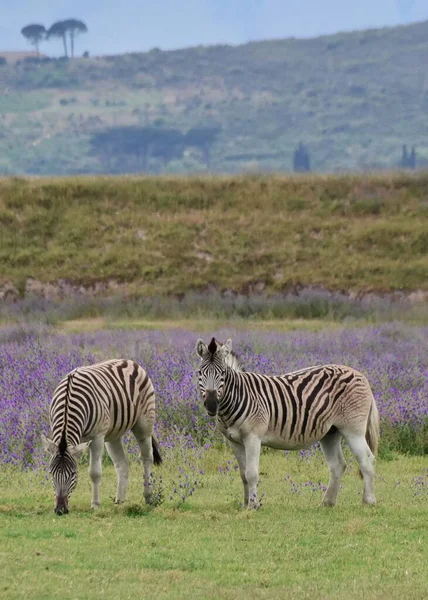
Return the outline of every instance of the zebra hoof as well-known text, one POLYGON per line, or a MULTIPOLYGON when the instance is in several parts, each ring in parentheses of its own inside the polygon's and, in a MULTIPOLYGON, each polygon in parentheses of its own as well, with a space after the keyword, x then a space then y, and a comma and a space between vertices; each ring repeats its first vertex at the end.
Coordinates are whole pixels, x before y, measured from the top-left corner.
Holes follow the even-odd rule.
POLYGON ((328 500, 323 500, 322 505, 322 506, 326 507, 331 508, 335 507, 336 503, 332 501, 328 500))
POLYGON ((100 503, 91 503, 91 508, 95 510, 100 509, 101 506, 100 503))
POLYGON ((368 506, 375 506, 376 504, 376 500, 373 498, 364 498, 363 501, 363 505, 368 506))

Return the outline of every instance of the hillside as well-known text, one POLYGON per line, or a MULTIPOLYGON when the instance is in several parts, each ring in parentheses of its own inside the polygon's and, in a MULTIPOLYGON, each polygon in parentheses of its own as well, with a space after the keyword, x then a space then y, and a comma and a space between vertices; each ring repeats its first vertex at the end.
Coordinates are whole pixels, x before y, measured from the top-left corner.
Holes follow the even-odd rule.
POLYGON ((101 282, 109 283, 110 291, 135 292, 141 295, 157 296, 212 289, 242 292, 280 292, 308 286, 322 286, 329 289, 359 292, 428 289, 428 175, 395 175, 356 177, 351 176, 180 178, 138 178, 10 179, 0 180, 0 283, 9 282, 23 292, 30 278, 45 282, 65 281, 86 286, 101 282))
POLYGON ((300 140, 308 146, 313 169, 323 171, 390 168, 398 164, 403 143, 417 146, 419 165, 428 164, 427 109, 428 22, 395 28, 349 33, 304 40, 291 39, 254 42, 235 47, 227 46, 199 47, 167 52, 155 49, 147 53, 67 60, 43 58, 39 63, 32 58, 7 62, 0 70, 0 174, 65 174, 143 171, 178 173, 210 171, 228 173, 259 170, 287 171, 291 169, 293 152, 300 140), (92 135, 116 126, 147 126, 177 130, 184 134, 194 127, 213 126, 222 128, 212 146, 210 160, 197 148, 184 145, 176 155, 153 156, 144 163, 137 160, 112 161, 90 145, 92 135))

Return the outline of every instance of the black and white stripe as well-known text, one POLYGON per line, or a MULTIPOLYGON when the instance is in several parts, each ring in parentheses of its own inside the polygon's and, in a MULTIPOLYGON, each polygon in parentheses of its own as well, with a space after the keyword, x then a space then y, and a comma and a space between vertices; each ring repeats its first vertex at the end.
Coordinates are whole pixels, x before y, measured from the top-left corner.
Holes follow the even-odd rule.
POLYGON ((305 448, 319 441, 330 467, 330 482, 324 498, 324 505, 335 505, 345 463, 341 448, 341 438, 344 437, 358 461, 364 481, 363 501, 371 505, 375 502, 373 481, 374 477, 373 460, 377 450, 379 427, 378 411, 367 378, 356 370, 342 365, 316 366, 279 376, 270 376, 240 371, 230 366, 231 340, 222 345, 213 338, 208 346, 200 339, 197 343, 197 352, 201 360, 199 371, 199 387, 206 408, 209 414, 216 417, 218 427, 229 441, 238 461, 244 486, 244 505, 257 505, 257 486, 260 445, 289 450, 305 448))
POLYGON ((155 394, 151 380, 141 366, 131 360, 117 359, 78 368, 71 372, 60 382, 53 395, 50 408, 51 441, 42 435, 44 445, 51 455, 50 470, 52 475, 56 498, 55 512, 59 514, 68 512, 68 499, 77 483, 77 459, 89 446, 90 458, 89 472, 93 487, 92 507, 100 506, 99 486, 101 477, 101 460, 105 442, 116 469, 118 480, 116 502, 125 501, 128 482, 128 464, 123 449, 121 439, 130 429, 139 443, 144 470, 144 494, 146 501, 150 501, 151 492, 149 482, 152 463, 159 464, 161 459, 156 440, 153 436, 153 428, 155 420, 155 394))

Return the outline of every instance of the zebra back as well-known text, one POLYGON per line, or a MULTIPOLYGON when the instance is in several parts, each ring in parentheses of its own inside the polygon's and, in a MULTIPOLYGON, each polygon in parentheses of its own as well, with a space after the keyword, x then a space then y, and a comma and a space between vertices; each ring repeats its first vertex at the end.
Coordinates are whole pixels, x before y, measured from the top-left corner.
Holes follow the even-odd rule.
POLYGON ((104 436, 106 440, 121 438, 142 416, 149 435, 152 433, 155 417, 155 396, 152 382, 142 367, 131 360, 115 359, 88 366, 79 367, 64 377, 54 392, 50 408, 50 415, 52 438, 63 450, 69 445, 76 446, 82 441, 104 436))
POLYGON ((272 434, 297 446, 312 443, 320 439, 333 427, 340 428, 348 423, 367 422, 374 399, 368 382, 365 376, 352 368, 341 365, 322 365, 308 368, 278 376, 272 376, 253 373, 237 373, 232 370, 226 370, 225 393, 219 407, 219 414, 226 426, 240 426, 245 422, 249 425, 272 434))

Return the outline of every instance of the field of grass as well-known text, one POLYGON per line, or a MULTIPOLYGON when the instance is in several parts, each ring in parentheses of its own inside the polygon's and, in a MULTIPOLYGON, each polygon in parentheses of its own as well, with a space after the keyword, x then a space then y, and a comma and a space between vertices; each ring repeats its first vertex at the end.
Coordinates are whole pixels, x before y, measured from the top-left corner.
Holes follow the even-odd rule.
POLYGON ((10 281, 23 293, 30 277, 42 281, 89 285, 104 281, 107 293, 132 293, 138 296, 160 297, 164 295, 211 290, 250 293, 278 293, 310 286, 361 293, 401 290, 428 289, 427 175, 388 174, 359 177, 352 176, 180 178, 146 178, 8 179, 0 180, 0 282, 10 281))
MULTIPOLYGON (((294 151, 300 140, 308 146, 313 168, 321 171, 395 168, 400 160, 402 144, 416 145, 419 166, 428 163, 425 116, 427 105, 425 64, 428 58, 428 26, 426 22, 402 27, 345 33, 304 40, 289 39, 253 42, 235 47, 223 45, 162 52, 158 48, 146 53, 69 60, 13 61, 0 69, 0 86, 9 93, 0 100, 3 115, 0 127, 0 174, 66 174, 106 172, 106 165, 91 153, 89 141, 94 133, 112 126, 147 124, 160 127, 173 127, 184 133, 193 127, 216 124, 223 128, 212 149, 210 171, 228 173, 263 170, 291 171, 294 151)), ((199 153, 186 153, 165 165, 155 158, 149 168, 156 172, 207 172, 207 167, 199 153)), ((121 164, 122 172, 128 172, 133 162, 121 164)))
POLYGON ((155 330, 156 323, 122 323, 122 329, 89 328, 85 322, 73 322, 57 331, 34 321, 0 328, 0 598, 7 600, 29 599, 104 600, 143 597, 164 599, 289 600, 426 600, 428 576, 428 524, 426 519, 428 498, 427 356, 427 328, 395 323, 354 328, 309 323, 311 331, 259 328, 249 321, 236 328, 218 321, 185 323, 166 322, 155 330), (245 368, 258 372, 280 373, 319 363, 343 362, 368 374, 380 412, 382 429, 380 451, 376 466, 376 507, 361 505, 362 486, 353 457, 345 450, 348 467, 335 509, 320 506, 328 475, 327 465, 317 446, 297 452, 263 450, 260 463, 260 511, 242 510, 242 487, 235 460, 204 411, 196 390, 194 340, 212 334, 221 339, 232 335, 236 352, 245 368), (47 406, 57 382, 73 367, 116 356, 128 356, 144 365, 156 388, 157 414, 156 431, 164 461, 153 473, 154 505, 148 508, 142 501, 142 477, 134 442, 126 440, 131 464, 129 497, 124 505, 114 506, 115 476, 109 458, 105 458, 101 491, 102 508, 92 512, 86 455, 81 461, 78 487, 70 499, 70 514, 58 518, 53 511, 54 497, 39 433, 48 433, 47 406))
POLYGON ((319 452, 308 460, 297 453, 267 452, 262 455, 260 491, 264 495, 262 508, 256 512, 241 510, 241 483, 229 450, 211 449, 199 459, 193 458, 197 469, 202 469, 195 492, 182 503, 174 493, 183 460, 183 453, 177 449, 166 452, 164 465, 156 471, 157 480, 162 479, 164 502, 149 511, 142 503, 140 467, 132 463, 129 499, 123 506, 113 506, 111 498, 116 487, 113 467, 105 467, 102 484, 102 509, 93 513, 89 508, 90 498, 89 479, 83 464, 77 490, 71 499, 69 516, 54 516, 52 488, 43 474, 25 473, 3 468, 0 477, 0 597, 11 600, 25 597, 29 599, 102 600, 143 597, 165 599, 256 599, 360 600, 421 600, 426 598, 428 577, 428 528, 426 516, 428 481, 425 459, 398 457, 394 461, 377 463, 377 507, 371 508, 361 506, 361 483, 354 468, 345 476, 337 508, 329 509, 319 506, 323 495, 319 484, 327 482, 327 467, 319 452))
MULTIPOLYGON (((160 331, 177 330, 203 332, 209 335, 213 331, 223 327, 237 331, 247 331, 249 324, 247 320, 237 318, 226 320, 203 318, 198 319, 144 320, 133 319, 119 320, 112 320, 101 317, 85 319, 67 320, 57 323, 55 330, 68 334, 87 332, 96 332, 102 330, 156 330, 160 331)), ((278 332, 302 330, 320 331, 326 328, 340 327, 340 323, 314 319, 292 319, 278 321, 270 320, 250 320, 251 326, 261 332, 278 332)))

